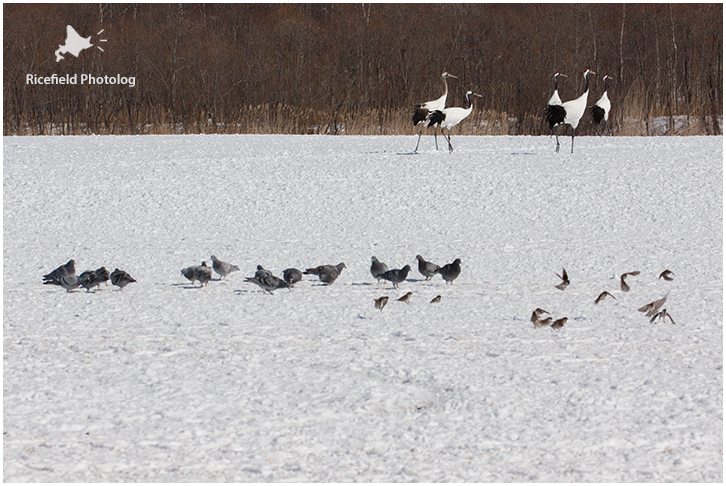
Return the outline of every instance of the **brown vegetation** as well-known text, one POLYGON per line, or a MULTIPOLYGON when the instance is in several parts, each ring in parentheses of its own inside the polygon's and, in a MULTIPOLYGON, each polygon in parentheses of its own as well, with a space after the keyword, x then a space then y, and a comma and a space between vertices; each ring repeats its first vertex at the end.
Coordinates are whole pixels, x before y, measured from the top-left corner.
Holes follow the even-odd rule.
MULTIPOLYGON (((465 91, 471 89, 485 96, 470 119, 456 130, 484 134, 546 134, 541 115, 553 88, 552 74, 557 71, 570 75, 559 82, 562 100, 578 97, 584 86, 581 73, 588 67, 599 74, 591 78, 590 105, 600 98, 604 73, 614 78, 608 85, 612 103, 611 122, 615 133, 634 135, 654 133, 653 118, 666 117, 668 133, 721 134, 720 120, 723 109, 723 4, 426 4, 88 4, 4 4, 4 134, 281 133, 413 134, 410 118, 414 104, 441 96, 440 72, 446 70, 459 76, 450 83, 449 105, 463 105, 465 91), (45 76, 70 73, 135 76, 137 86, 99 85, 27 85, 26 74, 45 76), (96 33, 104 28, 104 51, 88 49, 57 63, 53 53, 64 40, 66 24, 98 43, 96 33), (679 128, 677 116, 685 117, 685 126, 679 128)), ((593 127, 580 125, 585 133, 593 127)))

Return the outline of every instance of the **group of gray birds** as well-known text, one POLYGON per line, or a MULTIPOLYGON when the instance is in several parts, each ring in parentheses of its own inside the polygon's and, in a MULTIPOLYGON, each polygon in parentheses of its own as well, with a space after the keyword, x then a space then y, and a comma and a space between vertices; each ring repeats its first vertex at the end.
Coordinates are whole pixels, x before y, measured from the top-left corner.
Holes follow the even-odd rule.
MULTIPOLYGON (((417 255, 418 267, 419 273, 424 276, 427 281, 431 280, 437 274, 441 275, 445 282, 453 285, 453 281, 461 274, 461 260, 457 258, 451 263, 441 266, 425 260, 421 255, 417 255)), ((399 288, 398 285, 406 279, 411 269, 411 265, 406 265, 400 269, 393 269, 389 270, 386 264, 378 260, 376 256, 373 256, 370 271, 371 275, 379 281, 384 280, 390 281, 395 289, 399 288)), ((381 310, 385 307, 389 300, 389 296, 382 296, 374 300, 375 308, 381 310)), ((398 301, 409 303, 413 293, 409 292, 396 300, 398 301)), ((437 303, 441 301, 441 295, 437 295, 429 303, 437 303)))
MULTIPOLYGON (((332 284, 339 276, 342 271, 346 266, 344 262, 337 265, 323 265, 313 268, 308 268, 304 272, 294 268, 285 269, 282 273, 282 278, 276 276, 261 265, 258 265, 254 277, 245 277, 245 282, 253 283, 261 288, 263 292, 272 294, 274 290, 293 287, 295 283, 300 282, 305 274, 317 275, 320 281, 326 284, 332 284)), ((181 274, 193 283, 200 282, 200 286, 206 286, 211 279, 213 271, 219 275, 221 280, 231 273, 240 270, 239 266, 220 260, 216 256, 211 255, 212 267, 209 267, 205 261, 200 265, 189 266, 181 270, 181 274)))
MULTIPOLYGON (((650 323, 654 323, 657 320, 662 320, 669 319, 672 324, 676 324, 665 308, 661 310, 668 297, 668 293, 663 297, 638 308, 638 311, 644 313, 646 317, 650 317, 650 323)), ((537 308, 533 312, 530 319, 535 328, 539 328, 549 326, 556 330, 561 329, 569 318, 564 317, 554 320, 549 312, 541 308, 537 308)), ((620 288, 622 292, 630 292, 630 287, 626 281, 627 277, 640 275, 641 271, 632 271, 621 274, 620 279, 620 288)), ((563 292, 570 284, 570 279, 564 267, 561 275, 557 274, 561 281, 555 287, 563 292)), ((595 299, 594 304, 598 304, 608 297, 617 300, 615 296, 608 291, 603 291, 595 299)), ((675 273, 667 269, 659 274, 658 280, 663 279, 667 281, 672 281, 675 273)))
POLYGON ((65 264, 60 266, 48 274, 43 276, 43 284, 57 285, 71 292, 82 286, 89 292, 95 286, 99 291, 101 283, 106 283, 110 280, 112 284, 122 289, 130 283, 137 282, 128 273, 117 268, 111 273, 104 267, 94 270, 88 270, 83 272, 77 276, 75 272, 75 260, 71 259, 65 264))
MULTIPOLYGON (((334 283, 346 267, 345 263, 341 262, 336 265, 320 265, 316 267, 308 268, 303 271, 296 268, 287 268, 282 273, 282 279, 258 264, 253 277, 246 277, 244 281, 257 285, 266 293, 272 294, 275 290, 286 288, 290 289, 306 275, 315 275, 324 284, 329 285, 334 283)), ((205 261, 200 265, 189 266, 181 270, 181 274, 193 284, 198 281, 201 287, 206 286, 211 279, 214 271, 223 279, 231 273, 240 270, 238 266, 220 260, 212 254, 212 268, 205 261)), ((439 273, 447 284, 452 284, 461 272, 461 260, 457 258, 452 263, 442 266, 426 261, 421 255, 417 255, 419 272, 429 281, 439 273)), ((371 275, 379 282, 382 280, 391 282, 394 289, 398 289, 400 283, 406 280, 411 269, 410 264, 398 269, 389 269, 387 265, 373 256, 370 271, 371 275)), ((388 297, 376 298, 376 308, 381 309, 387 304, 388 297)), ((412 291, 397 300, 407 302, 411 299, 412 291)), ((438 295, 431 300, 432 303, 440 302, 442 296, 438 295)))

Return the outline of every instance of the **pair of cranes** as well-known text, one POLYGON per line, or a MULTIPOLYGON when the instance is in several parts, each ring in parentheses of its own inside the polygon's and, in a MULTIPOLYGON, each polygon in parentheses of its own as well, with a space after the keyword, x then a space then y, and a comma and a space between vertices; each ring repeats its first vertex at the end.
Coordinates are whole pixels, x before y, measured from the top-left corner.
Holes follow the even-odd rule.
MULTIPOLYGON (((563 103, 559 97, 557 80, 558 76, 567 76, 556 72, 554 76, 555 84, 555 89, 553 94, 549 101, 545 110, 545 118, 549 125, 550 129, 556 135, 556 152, 559 152, 560 145, 556 128, 562 125, 570 125, 572 132, 572 140, 571 153, 574 153, 574 141, 575 133, 580 121, 586 110, 589 91, 589 74, 597 74, 586 68, 583 75, 585 79, 585 91, 580 97, 563 103)), ((607 123, 611 104, 607 94, 607 80, 612 78, 607 75, 603 76, 604 88, 604 93, 591 109, 592 119, 594 123, 599 125, 603 120, 607 123)))
MULTIPOLYGON (((455 107, 445 108, 448 91, 447 78, 458 78, 445 71, 441 76, 445 90, 441 97, 415 106, 412 119, 414 126, 420 126, 417 143, 414 153, 418 150, 423 129, 433 127, 436 147, 438 151, 437 129, 441 128, 442 134, 448 142, 449 152, 453 152, 453 147, 451 143, 451 129, 469 116, 473 108, 473 101, 470 96, 482 96, 469 90, 466 94, 467 108, 455 107), (443 129, 449 129, 448 138, 443 129)), ((554 74, 555 90, 547 105, 545 112, 545 118, 556 137, 556 152, 559 152, 560 144, 556 128, 562 125, 570 125, 572 132, 572 142, 571 153, 574 153, 574 143, 575 131, 586 109, 589 90, 589 81, 588 74, 596 74, 586 68, 584 75, 586 85, 584 93, 576 99, 563 103, 559 97, 557 81, 558 76, 566 76, 559 73, 554 74)), ((611 104, 607 95, 607 79, 613 79, 606 75, 603 79, 605 88, 602 96, 591 109, 592 118, 594 123, 599 124, 603 121, 607 122, 611 104)))
POLYGON ((483 97, 471 91, 466 92, 467 108, 457 107, 445 107, 448 91, 448 87, 447 78, 458 78, 444 71, 441 76, 445 89, 444 93, 440 98, 423 103, 415 106, 412 119, 414 126, 420 126, 415 153, 418 149, 423 128, 434 127, 434 133, 436 148, 438 151, 437 134, 437 129, 441 128, 442 134, 447 141, 450 153, 454 151, 451 141, 451 129, 471 114, 473 107, 473 101, 470 96, 483 97), (444 132, 444 129, 448 129, 449 133, 448 138, 444 132))

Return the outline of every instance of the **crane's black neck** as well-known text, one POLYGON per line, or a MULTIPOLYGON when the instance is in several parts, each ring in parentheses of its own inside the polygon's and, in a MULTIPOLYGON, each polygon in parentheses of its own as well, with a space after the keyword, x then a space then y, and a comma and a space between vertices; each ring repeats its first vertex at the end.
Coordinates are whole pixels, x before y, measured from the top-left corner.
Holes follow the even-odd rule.
POLYGON ((466 97, 468 105, 465 109, 469 109, 473 106, 473 102, 471 98, 472 94, 467 92, 466 97))

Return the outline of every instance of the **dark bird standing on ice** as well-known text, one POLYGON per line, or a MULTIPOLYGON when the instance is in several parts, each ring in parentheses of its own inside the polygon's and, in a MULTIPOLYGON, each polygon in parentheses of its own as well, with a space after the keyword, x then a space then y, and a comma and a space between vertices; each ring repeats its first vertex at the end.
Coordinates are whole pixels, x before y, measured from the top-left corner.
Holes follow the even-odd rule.
POLYGON ((253 283, 257 285, 263 289, 263 293, 268 293, 272 294, 272 291, 281 288, 290 288, 291 284, 273 275, 269 274, 263 274, 258 277, 248 277, 244 280, 247 282, 253 283))
POLYGON ((395 269, 389 270, 382 275, 384 279, 392 282, 394 288, 398 288, 398 285, 406 279, 411 269, 410 265, 407 265, 400 269, 395 269))
POLYGON ((388 269, 387 265, 379 261, 376 256, 372 256, 371 261, 372 261, 370 271, 373 277, 377 279, 378 282, 383 279, 383 275, 388 269))
POLYGON ((283 271, 283 279, 292 286, 296 283, 302 280, 302 272, 295 268, 289 268, 283 271))
POLYGON ((331 265, 323 265, 313 268, 306 269, 303 273, 306 274, 311 274, 318 275, 320 281, 326 284, 332 284, 339 276, 343 269, 348 267, 342 262, 335 266, 331 265))
POLYGON ((225 278, 229 274, 235 271, 239 271, 239 267, 224 261, 219 260, 214 254, 211 257, 213 264, 212 268, 216 273, 220 275, 220 279, 225 278))
POLYGON ((417 255, 416 258, 418 261, 418 270, 427 280, 431 280, 440 268, 440 266, 436 264, 431 262, 427 262, 421 255, 417 255))
POLYGON ((48 274, 43 276, 43 283, 46 283, 58 285, 58 283, 54 283, 51 281, 57 281, 63 276, 69 274, 75 274, 75 261, 72 259, 65 264, 58 267, 48 274))
POLYGON ((110 274, 111 283, 115 286, 119 286, 121 290, 128 284, 136 282, 136 280, 134 279, 126 272, 117 268, 110 274))
POLYGON ((453 281, 460 275, 461 271, 461 260, 457 258, 451 263, 445 265, 437 270, 436 273, 439 273, 448 285, 450 282, 453 286, 453 281))

